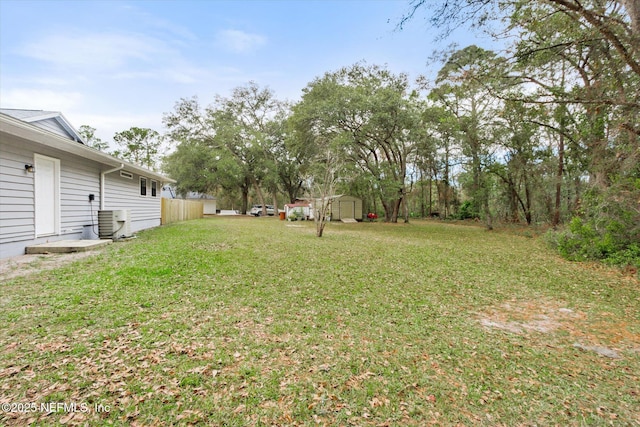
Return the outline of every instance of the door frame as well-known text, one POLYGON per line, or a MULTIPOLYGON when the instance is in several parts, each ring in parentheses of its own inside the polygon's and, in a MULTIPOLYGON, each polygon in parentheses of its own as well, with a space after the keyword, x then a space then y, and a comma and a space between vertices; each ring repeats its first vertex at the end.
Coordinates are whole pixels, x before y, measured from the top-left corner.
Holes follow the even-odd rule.
POLYGON ((34 164, 35 168, 34 185, 34 231, 35 237, 58 235, 60 234, 60 166, 60 160, 58 159, 34 153, 34 164), (46 211, 42 212, 39 212, 39 198, 37 181, 39 168, 38 164, 43 161, 53 162, 54 170, 53 174, 54 181, 51 186, 53 190, 53 212, 46 211), (54 231, 43 233, 38 229, 38 214, 43 215, 53 215, 54 227, 54 231))
POLYGON ((338 201, 339 205, 340 219, 344 219, 345 217, 343 214, 342 206, 350 206, 351 214, 351 216, 345 218, 355 218, 355 201, 347 200, 349 201, 342 201, 338 201))

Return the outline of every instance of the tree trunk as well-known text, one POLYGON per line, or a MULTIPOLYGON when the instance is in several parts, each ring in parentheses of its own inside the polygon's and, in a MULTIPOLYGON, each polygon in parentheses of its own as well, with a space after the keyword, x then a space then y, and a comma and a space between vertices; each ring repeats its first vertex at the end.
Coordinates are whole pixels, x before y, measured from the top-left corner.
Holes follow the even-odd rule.
POLYGON ((558 143, 558 165, 556 175, 555 207, 552 225, 556 230, 560 222, 561 204, 561 196, 562 184, 564 165, 564 136, 561 132, 558 143))
POLYGON ((429 217, 431 217, 433 212, 432 211, 432 197, 433 199, 432 188, 433 182, 431 174, 430 173, 429 180, 429 200, 428 209, 429 217))
POLYGON ((591 109, 587 108, 587 115, 591 123, 591 131, 590 140, 588 143, 588 148, 590 159, 590 183, 601 189, 609 187, 609 178, 607 172, 607 141, 603 122, 605 114, 600 107, 591 109))
POLYGON ((630 18, 632 31, 636 36, 640 36, 640 0, 621 0, 630 18))
POLYGON ((445 207, 444 218, 447 219, 450 213, 449 194, 449 151, 447 145, 445 153, 445 171, 443 187, 444 187, 444 201, 445 207))
POLYGON ((248 205, 248 201, 249 187, 248 183, 244 183, 246 184, 241 187, 242 194, 241 207, 241 213, 246 216, 248 205))
POLYGON ((524 182, 525 188, 525 200, 526 202, 525 217, 527 224, 527 225, 531 225, 532 221, 532 199, 530 186, 527 177, 526 172, 525 174, 524 182))
POLYGON ((274 189, 272 191, 272 198, 273 202, 272 202, 274 209, 274 214, 277 218, 278 214, 278 206, 277 191, 278 190, 274 189))
POLYGON ((403 198, 401 197, 400 197, 393 202, 393 208, 390 222, 395 223, 397 223, 400 212, 400 206, 401 208, 403 198))
POLYGON ((316 209, 315 215, 316 233, 316 237, 322 237, 323 233, 326 223, 326 213, 328 209, 330 209, 331 204, 326 202, 326 197, 327 196, 323 195, 320 204, 319 209, 316 209))
POLYGON ((486 219, 486 226, 487 230, 493 230, 493 221, 491 212, 490 211, 488 194, 484 199, 484 211, 486 219))
POLYGON ((393 214, 393 208, 383 199, 381 199, 381 203, 383 207, 385 214, 385 222, 391 222, 391 221, 393 214))
POLYGON ((257 180, 253 178, 253 185, 255 190, 258 197, 258 199, 262 207, 262 216, 267 216, 267 212, 264 195, 257 180))
POLYGON ((409 217, 408 206, 406 198, 406 194, 403 194, 403 196, 401 200, 402 204, 404 220, 404 223, 409 223, 409 217))
POLYGON ((509 182, 510 194, 510 200, 511 218, 511 222, 515 223, 519 223, 519 218, 518 197, 517 190, 514 185, 512 181, 509 182))

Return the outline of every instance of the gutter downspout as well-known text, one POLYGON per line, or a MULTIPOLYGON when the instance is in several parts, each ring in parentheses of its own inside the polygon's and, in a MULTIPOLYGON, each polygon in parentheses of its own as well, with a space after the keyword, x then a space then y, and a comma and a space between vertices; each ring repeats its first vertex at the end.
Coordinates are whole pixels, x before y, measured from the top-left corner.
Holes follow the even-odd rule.
POLYGON ((100 210, 104 210, 105 208, 105 175, 124 169, 124 164, 122 163, 118 167, 101 172, 100 177, 100 210))

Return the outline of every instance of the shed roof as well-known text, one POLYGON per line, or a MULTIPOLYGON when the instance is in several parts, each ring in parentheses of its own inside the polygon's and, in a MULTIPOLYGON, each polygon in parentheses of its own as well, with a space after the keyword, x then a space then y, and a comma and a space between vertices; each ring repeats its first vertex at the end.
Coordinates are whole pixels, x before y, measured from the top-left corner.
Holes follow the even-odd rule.
POLYGON ((286 207, 309 207, 311 203, 307 202, 295 202, 297 203, 293 203, 285 204, 286 207))

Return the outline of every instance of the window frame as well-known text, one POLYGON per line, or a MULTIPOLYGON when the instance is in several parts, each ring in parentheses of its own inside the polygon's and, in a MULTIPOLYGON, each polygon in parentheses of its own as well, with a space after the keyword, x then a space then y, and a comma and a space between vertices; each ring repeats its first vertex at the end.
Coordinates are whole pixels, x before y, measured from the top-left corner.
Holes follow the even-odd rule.
POLYGON ((146 177, 140 176, 139 181, 140 185, 139 186, 139 193, 140 197, 148 197, 148 181, 149 181, 146 177), (144 188, 143 185, 143 181, 144 183, 144 188))

